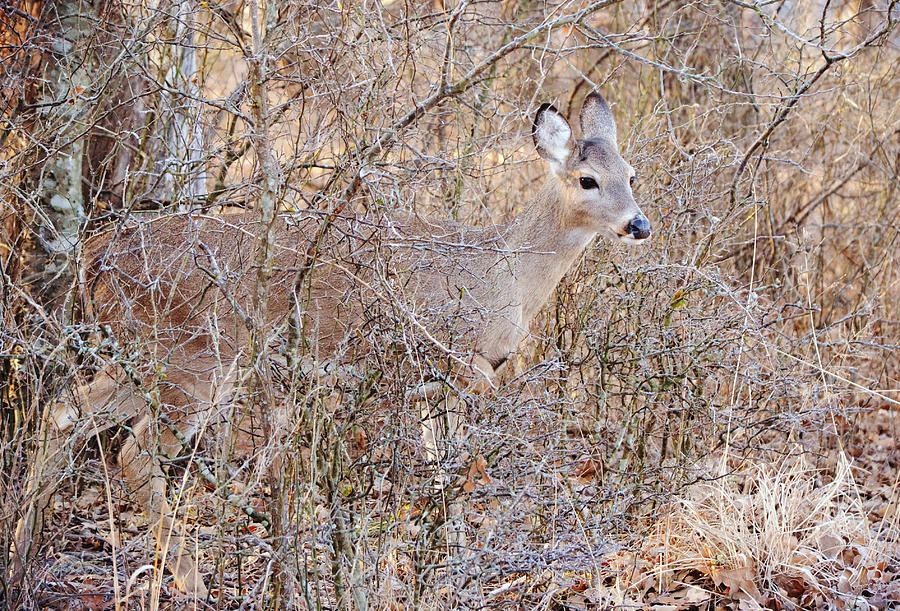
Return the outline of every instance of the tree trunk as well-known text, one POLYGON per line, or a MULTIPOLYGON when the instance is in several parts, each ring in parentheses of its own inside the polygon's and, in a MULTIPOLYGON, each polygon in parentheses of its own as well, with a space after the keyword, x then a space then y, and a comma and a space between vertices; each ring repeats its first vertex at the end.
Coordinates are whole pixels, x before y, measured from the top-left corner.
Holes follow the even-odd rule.
POLYGON ((101 8, 101 3, 65 1, 44 8, 54 26, 49 51, 45 57, 45 87, 40 97, 35 130, 38 136, 47 135, 39 158, 25 184, 29 187, 25 192, 32 194, 26 214, 31 217, 32 236, 26 279, 34 294, 45 304, 59 306, 65 289, 71 282, 74 258, 85 218, 85 205, 82 187, 83 166, 88 122, 92 59, 89 49, 95 23, 101 8))

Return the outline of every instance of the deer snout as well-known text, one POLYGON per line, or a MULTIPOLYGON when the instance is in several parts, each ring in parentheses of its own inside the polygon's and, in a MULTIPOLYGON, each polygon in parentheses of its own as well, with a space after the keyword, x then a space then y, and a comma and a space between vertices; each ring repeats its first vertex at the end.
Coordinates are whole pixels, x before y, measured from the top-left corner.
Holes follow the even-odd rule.
POLYGON ((638 215, 628 223, 626 230, 635 240, 642 240, 648 238, 651 234, 651 226, 649 220, 642 215, 638 215))

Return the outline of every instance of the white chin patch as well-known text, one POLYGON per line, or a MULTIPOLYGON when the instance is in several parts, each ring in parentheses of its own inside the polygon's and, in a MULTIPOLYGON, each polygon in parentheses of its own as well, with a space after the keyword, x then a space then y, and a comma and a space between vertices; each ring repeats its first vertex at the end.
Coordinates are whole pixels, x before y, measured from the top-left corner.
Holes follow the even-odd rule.
POLYGON ((635 238, 632 234, 625 234, 623 235, 617 235, 618 241, 626 243, 630 245, 637 245, 642 243, 648 240, 650 236, 646 238, 639 239, 635 238))

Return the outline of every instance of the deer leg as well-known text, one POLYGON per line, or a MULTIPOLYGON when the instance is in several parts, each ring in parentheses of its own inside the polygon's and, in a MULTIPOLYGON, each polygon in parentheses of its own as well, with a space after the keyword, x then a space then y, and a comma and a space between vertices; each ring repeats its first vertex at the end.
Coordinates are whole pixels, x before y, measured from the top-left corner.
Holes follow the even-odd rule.
POLYGON ((76 393, 75 401, 59 400, 50 407, 40 423, 38 444, 30 467, 26 485, 26 498, 23 514, 17 524, 12 548, 10 578, 11 584, 18 584, 24 576, 26 561, 35 550, 36 536, 41 532, 43 513, 51 500, 59 481, 61 464, 80 441, 92 434, 96 434, 134 415, 138 406, 130 391, 105 370, 98 373, 90 384, 80 387, 76 393), (96 411, 92 411, 89 420, 83 417, 81 406, 91 409, 94 404, 102 407, 96 411))
POLYGON ((445 506, 447 534, 447 542, 452 548, 457 549, 465 545, 466 541, 463 523, 463 502, 458 498, 451 500, 446 499, 446 494, 452 483, 452 476, 444 467, 454 441, 459 438, 461 418, 459 412, 461 402, 456 394, 451 390, 442 398, 418 401, 421 416, 423 445, 428 462, 435 465, 435 480, 432 491, 440 495, 445 506))
POLYGON ((177 456, 184 453, 184 442, 209 424, 217 406, 228 404, 236 377, 237 360, 232 360, 228 367, 222 367, 217 358, 195 358, 179 371, 173 371, 167 380, 158 386, 161 407, 166 416, 166 424, 153 422, 149 415, 142 417, 132 430, 132 434, 123 445, 119 457, 128 490, 136 495, 137 505, 146 508, 157 546, 181 590, 203 600, 208 597, 208 591, 199 570, 198 560, 191 551, 189 538, 184 537, 167 499, 165 476, 162 469, 161 455, 177 456), (151 430, 152 424, 158 427, 157 431, 151 430))
POLYGON ((38 446, 32 459, 26 483, 24 511, 17 524, 11 552, 11 566, 9 575, 11 584, 19 585, 24 577, 26 564, 36 548, 36 536, 42 531, 43 511, 50 502, 56 483, 55 473, 51 472, 52 465, 62 459, 69 444, 67 443, 72 426, 62 430, 49 424, 49 415, 44 417, 40 427, 38 446))
MULTIPOLYGON (((457 497, 446 501, 446 516, 447 542, 451 549, 461 550, 466 544, 464 509, 465 498, 457 497)), ((454 442, 460 440, 461 431, 460 427, 461 421, 460 410, 464 404, 456 393, 447 396, 445 408, 442 415, 442 424, 446 432, 443 436, 447 443, 448 453, 454 442)), ((445 475, 447 481, 449 485, 449 475, 445 475)))
MULTIPOLYGON (((443 408, 436 413, 430 413, 430 407, 439 393, 431 386, 435 383, 425 384, 418 392, 426 399, 422 402, 423 440, 427 457, 437 465, 437 487, 442 493, 451 483, 451 478, 444 468, 438 443, 443 442, 448 451, 455 441, 460 440, 462 419, 462 410, 465 403, 453 386, 465 388, 465 392, 480 394, 492 387, 491 377, 496 373, 490 363, 482 355, 475 354, 472 358, 470 366, 467 370, 457 372, 453 379, 454 385, 445 386, 448 392, 443 396, 443 408)), ((460 496, 450 499, 444 499, 445 505, 447 533, 447 543, 452 549, 461 550, 466 546, 465 519, 465 498, 460 496)))
POLYGON ((419 411, 421 419, 423 446, 427 463, 437 465, 440 461, 440 453, 438 449, 438 418, 432 414, 432 404, 433 398, 427 399, 419 399, 416 401, 419 405, 419 411))
MULTIPOLYGON (((438 438, 450 440, 458 433, 460 421, 459 414, 460 401, 457 394, 443 382, 433 381, 417 387, 408 396, 419 403, 419 410, 422 420, 422 429, 423 443, 428 461, 439 464, 440 456, 438 445, 438 438), (445 400, 444 423, 440 422, 441 418, 431 413, 431 406, 437 400, 445 400), (445 390, 449 390, 445 396, 445 390)), ((480 355, 474 355, 469 370, 455 375, 453 381, 462 386, 469 392, 480 394, 492 387, 491 378, 495 371, 488 361, 480 355)))
MULTIPOLYGON (((176 520, 167 500, 165 475, 162 470, 159 453, 150 448, 150 416, 143 416, 133 428, 132 434, 123 445, 119 457, 126 481, 127 489, 135 495, 138 506, 145 508, 149 514, 150 524, 159 551, 166 560, 178 586, 181 590, 198 598, 206 598, 208 593, 196 560, 189 547, 189 541, 181 535, 176 520)), ((169 437, 168 433, 160 437, 169 437)))

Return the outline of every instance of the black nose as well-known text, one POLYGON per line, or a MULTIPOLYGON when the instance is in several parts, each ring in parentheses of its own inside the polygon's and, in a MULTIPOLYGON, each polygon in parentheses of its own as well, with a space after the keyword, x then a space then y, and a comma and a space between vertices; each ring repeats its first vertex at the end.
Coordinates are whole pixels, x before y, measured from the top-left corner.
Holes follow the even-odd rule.
POLYGON ((638 216, 629 222, 627 229, 628 233, 632 234, 635 239, 640 240, 648 238, 651 234, 651 226, 648 220, 642 216, 638 216))

